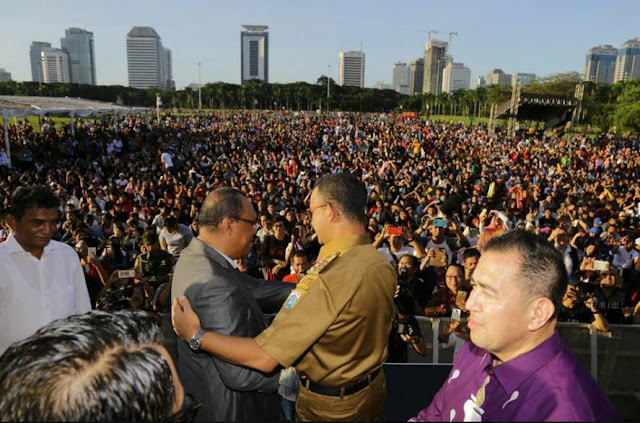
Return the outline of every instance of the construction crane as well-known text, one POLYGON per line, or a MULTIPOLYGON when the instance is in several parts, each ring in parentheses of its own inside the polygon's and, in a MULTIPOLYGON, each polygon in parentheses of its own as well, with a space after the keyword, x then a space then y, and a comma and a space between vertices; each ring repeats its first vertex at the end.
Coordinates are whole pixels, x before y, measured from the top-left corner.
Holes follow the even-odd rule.
POLYGON ((456 32, 449 32, 449 43, 448 47, 450 56, 452 51, 451 47, 452 43, 452 39, 453 35, 457 36, 459 34, 456 32))

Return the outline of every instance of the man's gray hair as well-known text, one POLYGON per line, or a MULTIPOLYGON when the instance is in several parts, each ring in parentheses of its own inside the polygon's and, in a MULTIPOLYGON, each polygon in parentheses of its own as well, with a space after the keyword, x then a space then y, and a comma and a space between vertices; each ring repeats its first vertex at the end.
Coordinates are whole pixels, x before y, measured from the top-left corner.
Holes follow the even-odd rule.
POLYGON ((168 362, 157 348, 162 336, 160 328, 151 316, 143 312, 120 311, 115 312, 92 311, 88 313, 57 320, 43 327, 31 336, 10 346, 0 358, 0 421, 165 421, 170 418, 175 398, 174 382, 168 362))
POLYGON ((230 187, 223 187, 215 190, 208 195, 203 203, 199 216, 199 223, 201 227, 206 226, 213 228, 217 228, 226 217, 233 218, 237 218, 241 216, 243 208, 242 203, 242 198, 247 198, 242 192, 230 187))

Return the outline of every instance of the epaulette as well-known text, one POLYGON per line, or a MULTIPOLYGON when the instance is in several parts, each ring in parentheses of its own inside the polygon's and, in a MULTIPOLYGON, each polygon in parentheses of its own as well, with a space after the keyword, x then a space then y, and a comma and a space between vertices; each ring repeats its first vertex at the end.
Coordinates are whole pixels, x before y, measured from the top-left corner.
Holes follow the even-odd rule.
POLYGON ((333 261, 337 258, 338 258, 340 254, 339 253, 335 253, 320 260, 315 263, 307 272, 307 274, 319 274, 333 261))

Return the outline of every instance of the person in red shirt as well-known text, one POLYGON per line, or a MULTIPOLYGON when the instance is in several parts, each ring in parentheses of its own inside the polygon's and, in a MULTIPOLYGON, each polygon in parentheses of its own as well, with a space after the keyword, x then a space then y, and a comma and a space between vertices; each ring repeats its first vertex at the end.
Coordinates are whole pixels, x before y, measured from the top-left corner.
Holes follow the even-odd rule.
POLYGON ((283 282, 295 283, 304 276, 311 266, 311 264, 308 255, 303 251, 296 251, 293 255, 291 263, 291 268, 294 273, 289 274, 283 278, 283 282))

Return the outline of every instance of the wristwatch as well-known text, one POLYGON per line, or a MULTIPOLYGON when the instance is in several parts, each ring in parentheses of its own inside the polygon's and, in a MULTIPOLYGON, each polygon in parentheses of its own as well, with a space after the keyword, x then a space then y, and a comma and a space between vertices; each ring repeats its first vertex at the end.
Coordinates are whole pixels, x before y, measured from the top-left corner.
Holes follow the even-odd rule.
POLYGON ((203 335, 206 332, 202 329, 201 329, 193 335, 189 342, 189 345, 192 350, 197 351, 200 349, 201 345, 201 339, 203 335))

